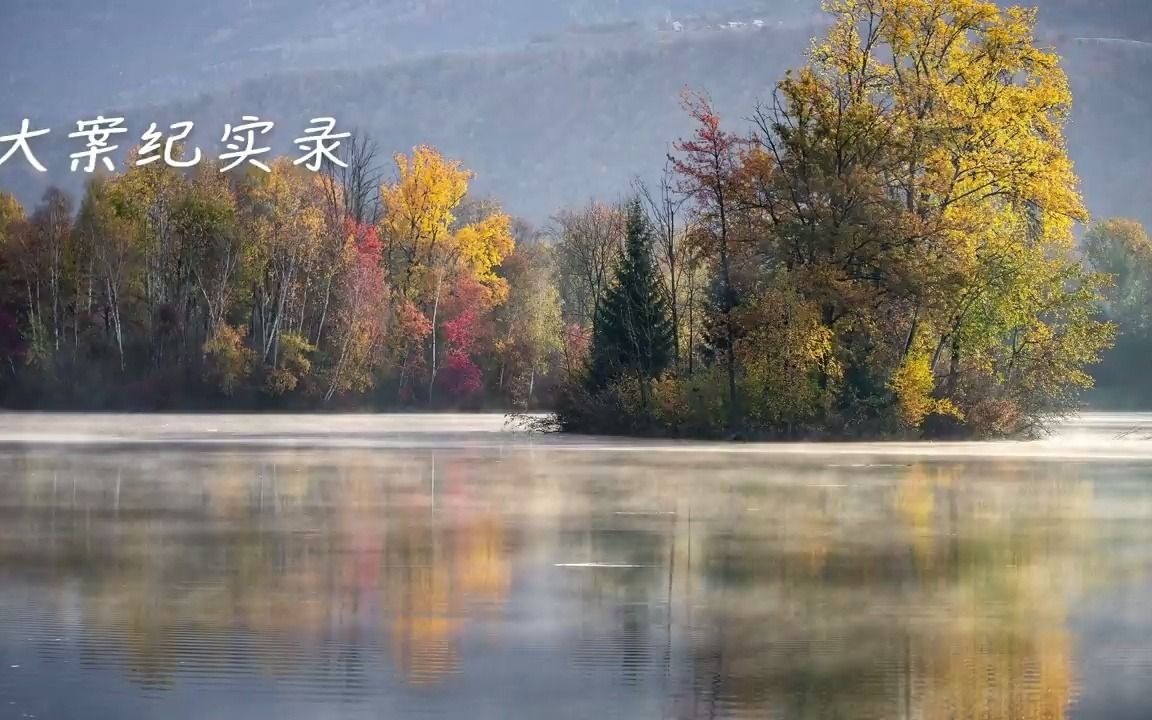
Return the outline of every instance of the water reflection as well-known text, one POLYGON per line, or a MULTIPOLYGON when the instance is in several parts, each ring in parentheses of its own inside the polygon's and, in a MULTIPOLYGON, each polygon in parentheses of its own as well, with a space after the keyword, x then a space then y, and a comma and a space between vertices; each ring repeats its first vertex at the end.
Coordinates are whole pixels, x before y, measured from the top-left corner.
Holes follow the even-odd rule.
MULTIPOLYGON (((1152 556, 1152 490, 1142 482, 1152 464, 956 458, 845 461, 730 454, 659 453, 607 448, 594 452, 511 441, 486 447, 339 449, 318 448, 10 445, 0 453, 0 717, 170 717, 333 716, 700 718, 918 718, 1045 719, 1122 716, 1129 706, 1079 700, 1093 691, 1097 638, 1078 632, 1075 617, 1120 597, 1148 607, 1143 577, 1152 556)), ((1152 620, 1138 613, 1125 620, 1133 687, 1142 687, 1152 620)))

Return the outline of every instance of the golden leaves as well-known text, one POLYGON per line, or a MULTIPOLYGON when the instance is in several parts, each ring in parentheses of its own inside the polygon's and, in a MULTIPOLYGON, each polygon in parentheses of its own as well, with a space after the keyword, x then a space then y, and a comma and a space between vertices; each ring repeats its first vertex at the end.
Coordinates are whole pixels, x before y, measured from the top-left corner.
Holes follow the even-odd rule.
POLYGON ((514 249, 514 242, 511 232, 511 218, 503 212, 497 212, 477 222, 459 229, 454 236, 454 241, 462 261, 478 281, 493 289, 498 296, 502 297, 506 295, 507 289, 506 283, 495 274, 495 270, 514 249))
MULTIPOLYGON (((862 363, 887 388, 899 422, 914 429, 932 414, 955 416, 980 433, 979 407, 1003 402, 1022 423, 1067 404, 1087 376, 1082 370, 1108 342, 1109 330, 1093 318, 1097 286, 1073 258, 1074 224, 1087 218, 1063 135, 1072 95, 1057 54, 1034 45, 1034 11, 1001 8, 990 0, 830 0, 824 6, 835 18, 827 37, 813 47, 808 65, 779 83, 778 105, 760 116, 763 148, 745 156, 740 188, 772 237, 773 260, 787 270, 807 301, 817 303, 833 332, 837 358, 862 363)), ((746 358, 751 373, 765 357, 746 358)), ((750 335, 774 323, 759 319, 750 335)))
MULTIPOLYGON (((379 227, 381 236, 389 247, 397 248, 390 271, 406 280, 423 278, 427 285, 439 286, 448 274, 464 270, 490 290, 495 301, 502 302, 507 294, 506 284, 494 271, 514 249, 510 216, 496 210, 473 222, 457 227, 457 214, 467 194, 472 175, 458 161, 448 160, 432 147, 419 146, 409 155, 396 155, 397 180, 381 188, 381 196, 385 211, 379 227)), ((401 282, 398 286, 407 291, 412 291, 401 282)))
POLYGON ((897 369, 889 383, 889 387, 896 396, 901 421, 907 428, 919 428, 927 416, 935 414, 949 416, 963 421, 964 415, 950 400, 935 398, 933 394, 935 390, 935 379, 930 354, 925 346, 921 345, 911 352, 897 369))
POLYGON ((397 182, 381 187, 381 198, 386 212, 381 224, 383 230, 411 246, 414 253, 419 251, 421 242, 431 246, 446 236, 455 219, 453 213, 466 195, 471 175, 459 162, 447 160, 432 147, 418 145, 409 156, 398 154, 394 158, 398 174, 397 182))

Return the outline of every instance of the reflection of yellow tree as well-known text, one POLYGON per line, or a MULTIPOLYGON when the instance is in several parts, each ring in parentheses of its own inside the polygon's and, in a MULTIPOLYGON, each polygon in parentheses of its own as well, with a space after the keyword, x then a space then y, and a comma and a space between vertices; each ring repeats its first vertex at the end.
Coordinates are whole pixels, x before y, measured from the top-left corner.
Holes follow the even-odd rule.
POLYGON ((1039 617, 1004 623, 966 620, 959 620, 924 647, 916 670, 931 680, 915 704, 921 716, 927 718, 952 718, 959 720, 1063 720, 1070 702, 1072 685, 1071 649, 1063 618, 1050 606, 1039 617))
MULTIPOLYGON (((786 718, 879 717, 963 720, 1063 720, 1074 694, 1074 660, 1066 626, 1066 605, 1073 582, 1096 571, 1089 564, 1091 486, 1072 469, 938 463, 916 464, 903 469, 853 469, 857 484, 845 483, 845 474, 821 477, 816 471, 780 485, 750 484, 740 502, 774 510, 776 522, 762 522, 753 514, 698 536, 697 572, 704 575, 705 596, 696 599, 713 631, 693 642, 695 685, 708 689, 693 701, 786 718)), ((692 709, 704 716, 716 707, 692 709)))
POLYGON ((935 561, 936 551, 934 537, 936 526, 934 519, 936 509, 935 496, 932 483, 922 465, 918 464, 908 469, 901 479, 897 496, 897 506, 901 518, 908 530, 919 567, 924 571, 931 571, 935 561))
MULTIPOLYGON (((329 638, 368 637, 388 644, 401 679, 429 684, 468 666, 460 641, 480 613, 499 611, 513 585, 509 557, 518 553, 533 563, 604 560, 643 567, 562 574, 572 585, 566 597, 586 611, 598 603, 606 613, 585 612, 586 630, 598 633, 603 626, 642 649, 656 624, 668 623, 670 668, 691 674, 691 703, 726 702, 720 711, 787 718, 890 717, 1002 720, 1062 719, 1074 689, 1073 658, 1065 627, 1070 581, 1087 577, 1103 559, 1089 541, 1091 485, 1078 479, 1079 468, 1042 465, 1033 478, 1021 465, 923 463, 907 468, 821 468, 809 462, 770 468, 737 455, 687 461, 669 452, 629 464, 618 454, 578 464, 539 448, 530 468, 512 455, 516 470, 439 456, 436 481, 429 480, 430 456, 408 451, 179 454, 141 465, 138 457, 84 463, 48 458, 18 466, 26 487, 12 489, 37 509, 3 530, 0 558, 6 566, 35 559, 54 571, 62 606, 81 600, 94 662, 136 669, 135 680, 161 686, 190 657, 204 670, 233 673, 241 662, 277 678, 315 668, 329 638), (533 542, 525 543, 504 524, 507 507, 516 507, 533 542), (250 649, 244 659, 228 652, 241 634, 250 649), (159 470, 168 465, 181 468, 178 484, 159 470), (677 515, 645 515, 672 508, 677 515), (667 619, 659 608, 671 598, 667 619)), ((653 661, 626 658, 629 668, 653 661)))
POLYGON ((1017 478, 1011 484, 970 484, 961 488, 962 466, 911 467, 901 480, 897 503, 922 573, 928 574, 947 566, 958 582, 940 595, 942 620, 935 631, 917 633, 912 652, 915 673, 925 679, 913 703, 923 717, 992 720, 1063 720, 1073 695, 1073 663, 1066 625, 1065 583, 1085 570, 1068 565, 1086 541, 1079 518, 1092 496, 1090 483, 1026 477, 1008 467, 1004 476, 1017 478), (1029 517, 1042 517, 1044 522, 1029 524, 1029 517))
POLYGON ((507 559, 504 526, 497 517, 485 515, 466 526, 460 534, 456 550, 460 589, 466 597, 489 603, 502 603, 507 596, 510 584, 510 569, 507 559))
POLYGON ((459 664, 455 640, 460 624, 452 609, 453 595, 450 558, 446 558, 430 513, 420 511, 402 520, 399 528, 389 532, 385 555, 384 592, 391 619, 392 648, 397 663, 410 682, 420 684, 436 682, 446 675, 455 672, 459 664))

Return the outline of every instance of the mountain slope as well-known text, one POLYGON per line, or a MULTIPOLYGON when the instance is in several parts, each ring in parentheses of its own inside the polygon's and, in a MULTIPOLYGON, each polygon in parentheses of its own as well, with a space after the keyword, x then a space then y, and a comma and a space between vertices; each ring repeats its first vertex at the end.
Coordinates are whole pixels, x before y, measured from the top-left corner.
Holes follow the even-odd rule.
POLYGON ((815 0, 320 0, 70 0, 3 0, 0 4, 0 97, 0 121, 30 115, 45 118, 169 100, 232 85, 273 72, 365 67, 437 53, 523 45, 532 39, 576 29, 633 22, 650 30, 674 18, 761 14, 774 22, 812 13, 815 0))
MULTIPOLYGON (((710 92, 729 125, 739 129, 758 101, 767 99, 784 71, 801 63, 810 37, 821 30, 816 24, 782 28, 682 32, 634 29, 618 32, 583 33, 512 49, 450 53, 364 68, 284 73, 239 84, 231 89, 127 112, 135 138, 152 122, 197 121, 197 141, 210 156, 218 152, 221 128, 248 113, 277 121, 276 147, 286 153, 311 116, 334 115, 343 127, 361 127, 377 140, 383 152, 405 151, 419 143, 433 143, 477 172, 476 190, 496 197, 512 211, 542 221, 559 208, 595 197, 614 197, 626 191, 632 177, 658 174, 672 141, 691 130, 678 102, 685 86, 710 92)), ((1152 177, 1152 100, 1148 78, 1152 76, 1152 48, 1138 43, 1080 41, 1078 26, 1045 29, 1044 42, 1057 42, 1073 85, 1076 100, 1068 137, 1090 209, 1099 216, 1128 215, 1152 224, 1147 191, 1152 177)), ((82 177, 67 173, 69 145, 64 124, 55 124, 51 140, 37 150, 55 171, 52 179, 78 191, 82 177)), ((46 179, 12 163, 0 169, 0 186, 16 189, 25 200, 35 200, 46 179)))

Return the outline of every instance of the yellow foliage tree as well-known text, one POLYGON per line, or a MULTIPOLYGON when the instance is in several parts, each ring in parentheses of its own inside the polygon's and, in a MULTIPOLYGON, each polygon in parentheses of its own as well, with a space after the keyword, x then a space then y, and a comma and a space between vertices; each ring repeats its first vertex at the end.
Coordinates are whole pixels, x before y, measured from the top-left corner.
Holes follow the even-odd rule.
POLYGON ((458 270, 470 272, 474 278, 492 289, 501 300, 506 289, 494 271, 514 249, 510 218, 498 209, 473 222, 458 227, 457 215, 467 194, 472 174, 457 161, 446 159, 434 147, 418 146, 408 155, 399 154, 395 157, 397 179, 381 188, 381 196, 384 212, 379 228, 391 286, 406 299, 426 302, 431 296, 433 304, 446 275, 458 270))
POLYGON ((740 317, 741 324, 756 328, 737 343, 736 354, 744 370, 743 390, 749 416, 759 423, 795 432, 810 429, 820 423, 841 378, 842 369, 834 354, 834 332, 822 323, 819 310, 786 285, 765 292, 743 310, 740 317))
POLYGON ((455 217, 454 213, 466 195, 471 175, 459 162, 447 160, 432 147, 418 146, 409 155, 397 154, 394 159, 397 169, 397 180, 380 188, 384 213, 379 228, 391 285, 401 296, 406 297, 419 290, 419 285, 447 252, 455 217))
MULTIPOLYGON (((394 295, 393 309, 410 302, 430 319, 431 331, 427 336, 430 397, 438 366, 438 323, 445 286, 463 275, 469 276, 487 290, 489 306, 499 305, 507 299, 507 285, 495 270, 514 249, 510 217, 495 208, 475 220, 462 225, 456 220, 468 191, 471 174, 457 161, 448 160, 432 147, 418 146, 408 156, 396 155, 397 179, 381 188, 383 217, 378 226, 389 283, 394 295)), ((400 353, 407 357, 415 340, 402 339, 397 345, 400 353)))
POLYGON ((253 335, 258 343, 259 359, 274 369, 280 367, 282 337, 288 330, 288 317, 298 299, 293 295, 299 284, 299 274, 319 248, 326 229, 323 182, 318 176, 294 166, 290 159, 280 158, 272 164, 270 173, 251 171, 241 182, 242 212, 240 216, 240 228, 251 240, 255 290, 253 335))
POLYGON ((897 400, 901 423, 908 428, 919 428, 928 416, 934 414, 949 416, 960 420, 964 419, 963 413, 953 404, 951 400, 933 397, 936 385, 932 366, 930 349, 919 339, 894 373, 889 385, 897 400))
POLYGON ((1076 391, 1091 382, 1083 370, 1110 341, 1110 330, 1093 316, 1101 278, 1086 273, 1072 257, 1075 223, 1087 219, 1063 136, 1072 96, 1057 55, 1036 45, 1033 33, 1035 13, 982 0, 830 0, 824 4, 835 20, 827 38, 813 47, 808 66, 781 81, 776 106, 761 114, 761 143, 746 156, 739 188, 772 238, 773 260, 820 310, 820 323, 836 332, 837 355, 854 366, 849 397, 871 398, 861 408, 876 407, 886 387, 903 424, 915 427, 932 412, 963 418, 979 435, 1029 430, 1073 405, 1076 391), (1015 418, 1010 424, 986 424, 993 415, 1015 418))
POLYGON ((510 217, 502 212, 496 212, 474 223, 464 226, 455 233, 453 244, 461 262, 474 278, 492 290, 497 304, 503 301, 507 295, 507 282, 496 274, 495 270, 511 253, 514 248, 510 217))

